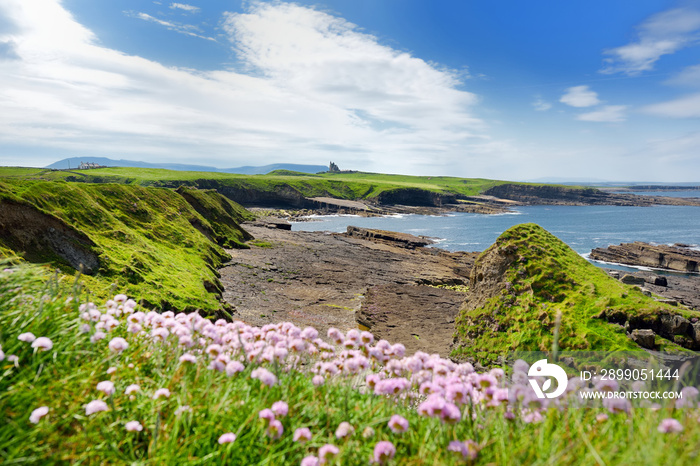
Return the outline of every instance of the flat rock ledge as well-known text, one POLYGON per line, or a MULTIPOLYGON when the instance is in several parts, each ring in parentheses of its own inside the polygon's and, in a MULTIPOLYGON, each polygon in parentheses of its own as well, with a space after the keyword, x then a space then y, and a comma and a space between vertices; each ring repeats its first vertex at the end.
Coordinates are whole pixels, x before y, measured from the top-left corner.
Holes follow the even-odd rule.
POLYGON ((434 243, 433 239, 423 236, 417 236, 409 234, 382 230, 361 228, 353 226, 348 226, 346 236, 365 239, 375 241, 385 242, 392 245, 412 249, 419 247, 423 247, 434 243))
POLYGON ((447 357, 453 339, 454 321, 465 294, 450 288, 460 289, 465 286, 478 253, 450 252, 434 248, 418 247, 425 241, 411 235, 375 233, 365 230, 360 236, 319 232, 289 231, 263 225, 250 224, 245 227, 256 239, 249 249, 229 249, 232 260, 219 270, 224 288, 223 297, 234 309, 233 317, 255 326, 290 321, 301 327, 313 326, 324 334, 331 326, 345 332, 353 328, 369 329, 376 337, 386 339, 393 343, 403 343, 409 352, 422 351, 447 357))
POLYGON ((663 245, 656 245, 640 242, 624 243, 618 245, 612 245, 606 248, 597 248, 592 250, 590 258, 594 260, 638 266, 657 268, 689 273, 695 273, 700 272, 700 251, 693 249, 684 245, 669 246, 663 245))

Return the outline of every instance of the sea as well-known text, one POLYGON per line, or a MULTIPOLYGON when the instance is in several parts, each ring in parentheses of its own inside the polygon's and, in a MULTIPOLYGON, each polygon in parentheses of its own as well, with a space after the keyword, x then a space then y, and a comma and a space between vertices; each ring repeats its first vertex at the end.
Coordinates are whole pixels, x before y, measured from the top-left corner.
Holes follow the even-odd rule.
MULTIPOLYGON (((292 230, 307 231, 345 232, 349 225, 360 227, 395 231, 431 237, 437 242, 433 246, 450 251, 483 251, 496 241, 499 235, 512 226, 523 223, 536 223, 563 241, 578 253, 587 258, 592 249, 622 243, 638 241, 670 245, 681 243, 700 249, 700 207, 690 206, 662 206, 640 207, 616 206, 521 206, 508 213, 492 215, 465 213, 451 213, 441 216, 419 215, 393 215, 381 217, 365 217, 345 215, 312 216, 306 221, 292 222, 292 230)), ((618 264, 599 263, 593 262, 597 265, 624 270, 635 270, 618 264)))

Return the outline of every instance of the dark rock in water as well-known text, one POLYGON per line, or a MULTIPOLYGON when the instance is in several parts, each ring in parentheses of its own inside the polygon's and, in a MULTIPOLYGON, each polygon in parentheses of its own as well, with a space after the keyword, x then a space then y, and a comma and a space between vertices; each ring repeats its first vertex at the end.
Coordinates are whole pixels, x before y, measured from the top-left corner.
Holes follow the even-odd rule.
POLYGON ((643 285, 646 283, 645 282, 644 278, 638 277, 633 276, 635 275, 626 274, 620 279, 623 283, 633 285, 643 285))
POLYGON ((273 217, 264 217, 252 222, 252 225, 258 227, 264 227, 274 229, 279 229, 284 230, 291 231, 292 225, 286 220, 273 217))
POLYGON ((644 348, 651 349, 655 349, 655 334, 653 330, 647 329, 637 329, 633 330, 630 336, 633 341, 639 345, 644 348))
POLYGON ((659 286, 667 287, 668 285, 667 279, 666 278, 661 276, 657 276, 654 280, 654 285, 659 286))
POLYGON ((391 243, 395 246, 405 247, 411 249, 426 246, 435 242, 428 238, 416 236, 410 234, 373 229, 368 229, 351 226, 347 226, 347 236, 391 243))
POLYGON ((655 245, 639 242, 625 243, 616 246, 612 245, 606 248, 599 248, 593 249, 590 255, 590 259, 609 262, 613 262, 637 266, 644 266, 686 272, 700 272, 700 251, 683 247, 676 247, 661 245, 655 245))

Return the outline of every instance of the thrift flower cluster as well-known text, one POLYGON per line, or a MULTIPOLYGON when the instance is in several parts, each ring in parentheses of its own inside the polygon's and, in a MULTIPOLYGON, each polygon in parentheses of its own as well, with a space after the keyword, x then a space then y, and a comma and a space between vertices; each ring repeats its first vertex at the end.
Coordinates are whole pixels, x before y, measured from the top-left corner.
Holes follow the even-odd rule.
MULTIPOLYGON (((195 313, 145 312, 139 310, 135 302, 124 295, 116 295, 102 310, 92 303, 80 305, 80 329, 86 341, 118 359, 143 342, 153 351, 175 353, 180 365, 187 368, 196 365, 200 368, 220 373, 220 377, 250 377, 262 391, 278 384, 281 372, 297 371, 307 375, 316 387, 345 378, 350 382, 361 380, 354 388, 366 393, 406 402, 415 407, 420 416, 437 419, 442 424, 456 424, 468 418, 473 422, 490 409, 500 413, 507 419, 533 423, 542 421, 551 407, 557 408, 567 404, 569 396, 554 400, 538 398, 528 382, 528 364, 518 360, 509 381, 501 368, 478 374, 470 363, 459 364, 421 351, 407 357, 404 345, 375 339, 371 333, 354 329, 344 333, 334 327, 327 331, 327 340, 320 338, 317 330, 310 327, 302 329, 289 322, 254 327, 240 321, 229 322, 221 319, 214 322, 195 313)), ((95 387, 94 399, 84 406, 86 417, 110 410, 113 398, 147 396, 158 404, 177 397, 178 386, 146 388, 129 380, 102 380, 95 387)), ((270 442, 288 435, 298 444, 311 441, 315 433, 306 426, 288 433, 284 423, 291 410, 286 400, 279 400, 259 412, 257 418, 270 442)), ((466 461, 475 460, 483 447, 469 438, 442 445, 443 449, 466 461)), ((375 443, 372 457, 367 460, 377 464, 386 464, 402 454, 391 441, 383 440, 375 443)), ((338 446, 326 443, 302 460, 301 465, 328 464, 341 452, 338 446)), ((411 430, 411 424, 402 415, 394 414, 385 425, 397 439, 411 430)), ((31 345, 35 351, 51 351, 53 344, 50 339, 26 332, 17 339, 31 345)), ((607 399, 602 403, 611 415, 627 415, 632 408, 626 399, 607 399)), ((143 419, 121 419, 121 424, 127 432, 137 435, 144 430, 143 419)), ((343 421, 335 428, 335 438, 341 440, 355 436, 355 426, 343 421)), ((37 425, 50 411, 55 417, 57 408, 42 405, 31 413, 29 421, 37 425)), ((680 432, 684 428, 676 419, 666 419, 657 427, 660 433, 680 432)), ((218 439, 219 445, 236 444, 237 434, 222 431, 218 439)), ((683 403, 696 407, 697 390, 688 386, 683 403)), ((361 431, 363 439, 371 439, 376 432, 371 426, 361 431)), ((119 367, 109 367, 108 376, 119 377, 119 367)), ((176 415, 191 411, 188 405, 177 407, 176 415)), ((570 394, 579 385, 575 382, 568 385, 570 394)), ((607 422, 607 415, 599 415, 598 422, 607 422)), ((0 361, 5 357, 0 346, 0 361)))

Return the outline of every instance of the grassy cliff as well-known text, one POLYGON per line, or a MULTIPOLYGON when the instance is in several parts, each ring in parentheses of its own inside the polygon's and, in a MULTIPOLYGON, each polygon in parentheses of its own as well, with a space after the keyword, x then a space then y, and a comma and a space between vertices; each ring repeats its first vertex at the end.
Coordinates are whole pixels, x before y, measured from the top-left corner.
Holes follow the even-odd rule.
MULTIPOLYGON (((54 180, 94 183, 117 183, 176 188, 180 186, 191 186, 214 189, 230 197, 253 191, 293 202, 308 197, 330 197, 353 200, 381 201, 383 197, 389 200, 411 190, 431 193, 440 197, 451 198, 477 195, 493 187, 512 182, 474 178, 415 176, 354 172, 309 174, 280 170, 264 175, 246 175, 211 172, 191 172, 156 169, 121 167, 85 170, 62 171, 33 168, 20 168, 0 167, 0 177, 19 179, 54 180)), ((537 184, 518 183, 523 185, 542 186, 537 184)))
POLYGON ((217 296, 221 288, 216 270, 228 256, 221 247, 246 247, 243 242, 251 237, 238 224, 251 216, 244 209, 215 192, 184 189, 179 191, 122 184, 97 184, 36 181, 21 181, 6 179, 0 182, 0 221, 3 225, 3 232, 0 236, 0 253, 6 256, 16 255, 30 262, 54 264, 67 274, 81 268, 85 274, 84 279, 93 293, 105 296, 111 286, 121 288, 148 306, 161 308, 200 309, 211 313, 223 307, 217 296))
MULTIPOLYGON (((551 349, 557 316, 561 313, 559 348, 566 350, 636 350, 640 348, 627 336, 624 326, 611 323, 605 316, 625 316, 618 322, 654 320, 663 314, 679 315, 689 318, 700 317, 700 313, 658 302, 642 293, 639 288, 626 285, 610 277, 602 270, 591 264, 550 233, 535 224, 522 224, 513 227, 503 233, 496 242, 479 256, 472 271, 470 292, 456 322, 458 343, 452 355, 459 358, 468 357, 487 362, 513 351, 545 351, 551 349)), ((658 338, 661 350, 682 349, 669 341, 658 338)))

